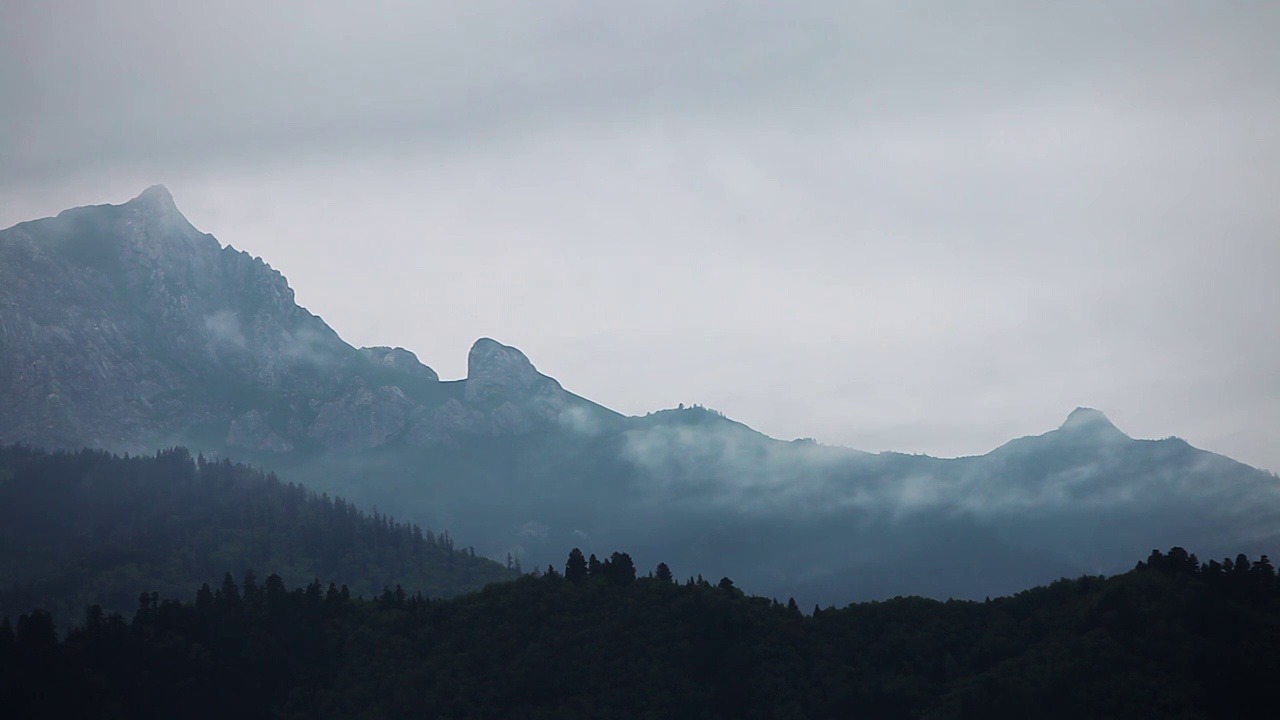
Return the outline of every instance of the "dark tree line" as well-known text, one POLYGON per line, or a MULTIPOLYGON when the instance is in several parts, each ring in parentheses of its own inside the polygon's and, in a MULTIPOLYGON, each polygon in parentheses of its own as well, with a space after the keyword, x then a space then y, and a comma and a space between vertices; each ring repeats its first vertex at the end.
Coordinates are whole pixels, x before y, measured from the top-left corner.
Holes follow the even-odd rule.
POLYGON ((217 580, 227 568, 253 568, 298 584, 320 576, 348 584, 357 593, 371 595, 397 583, 428 596, 451 596, 518 574, 456 545, 447 532, 437 534, 377 512, 365 513, 343 499, 319 494, 230 460, 208 461, 177 447, 144 457, 121 457, 98 451, 46 452, 23 447, 0 447, 0 614, 12 616, 35 607, 43 607, 64 623, 80 618, 86 605, 99 604, 107 611, 131 612, 140 587, 171 595, 185 593, 204 582, 217 580))
POLYGON ((131 620, 90 607, 81 624, 60 640, 49 614, 34 611, 0 624, 0 704, 9 716, 375 718, 1132 718, 1227 718, 1263 716, 1275 703, 1273 681, 1280 669, 1280 583, 1266 558, 1204 563, 1176 548, 1152 555, 1126 575, 1060 581, 985 603, 901 598, 803 614, 795 604, 743 595, 727 577, 715 584, 697 577, 678 583, 663 565, 640 578, 623 552, 595 563, 575 550, 562 573, 553 568, 445 601, 388 587, 375 597, 356 599, 346 587, 316 582, 290 589, 280 576, 231 578, 201 588, 187 603, 143 592, 131 620))

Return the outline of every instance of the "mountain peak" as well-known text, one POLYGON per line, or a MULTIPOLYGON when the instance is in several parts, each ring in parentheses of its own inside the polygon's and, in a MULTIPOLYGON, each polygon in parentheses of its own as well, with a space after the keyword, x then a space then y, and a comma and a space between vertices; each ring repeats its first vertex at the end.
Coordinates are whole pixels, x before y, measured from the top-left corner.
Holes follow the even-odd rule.
POLYGON ((218 251, 222 247, 213 237, 197 230, 178 208, 171 193, 165 186, 157 184, 149 187, 121 207, 128 211, 134 220, 130 234, 136 249, 153 258, 167 258, 171 261, 179 256, 193 257, 218 251))
POLYGON ((538 378, 538 372, 524 353, 516 348, 504 345, 486 336, 476 341, 469 352, 466 397, 470 402, 500 395, 526 392, 538 378))
POLYGON ((1125 435, 1107 417, 1104 413, 1096 409, 1087 407, 1076 407, 1061 425, 1060 430, 1072 432, 1091 432, 1109 435, 1125 435))
POLYGON ((128 205, 143 206, 164 211, 177 212, 176 204, 171 193, 164 185, 156 184, 147 188, 129 202, 128 205))
POLYGON ((482 337, 474 343, 468 354, 468 379, 494 371, 525 374, 531 377, 537 373, 531 362, 523 352, 514 347, 505 345, 487 337, 482 337))

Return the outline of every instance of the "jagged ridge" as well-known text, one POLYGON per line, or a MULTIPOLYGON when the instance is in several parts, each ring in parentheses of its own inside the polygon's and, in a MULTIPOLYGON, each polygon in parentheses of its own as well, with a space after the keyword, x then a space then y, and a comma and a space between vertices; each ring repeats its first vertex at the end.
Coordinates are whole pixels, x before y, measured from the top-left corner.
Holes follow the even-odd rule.
POLYGON ((322 320, 297 305, 285 277, 264 262, 196 230, 179 211, 167 189, 157 184, 125 204, 78 208, 0 231, 0 403, 11 410, 0 421, 0 442, 28 442, 51 447, 93 446, 138 452, 168 442, 193 442, 201 447, 283 452, 299 449, 357 449, 401 441, 419 445, 454 444, 464 437, 527 433, 555 425, 560 413, 576 401, 558 383, 538 373, 521 352, 485 338, 471 350, 468 379, 458 388, 440 382, 436 373, 404 348, 352 348, 322 320))

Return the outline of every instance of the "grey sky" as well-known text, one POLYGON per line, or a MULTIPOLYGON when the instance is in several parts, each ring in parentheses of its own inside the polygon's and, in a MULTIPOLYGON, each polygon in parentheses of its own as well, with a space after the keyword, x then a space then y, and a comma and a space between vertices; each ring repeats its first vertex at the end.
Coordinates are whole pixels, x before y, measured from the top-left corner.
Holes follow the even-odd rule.
POLYGON ((1076 405, 1097 406, 1135 437, 1178 436, 1253 464, 1280 471, 1280 291, 1280 42, 1280 3, 533 2, 191 3, 2 0, 0 13, 0 227, 76 205, 124 201, 151 183, 165 183, 194 225, 281 268, 304 304, 354 344, 405 345, 447 378, 463 375, 468 345, 485 334, 519 347, 568 388, 630 414, 698 401, 775 436, 941 455, 982 453, 1011 437, 1050 430, 1076 405))

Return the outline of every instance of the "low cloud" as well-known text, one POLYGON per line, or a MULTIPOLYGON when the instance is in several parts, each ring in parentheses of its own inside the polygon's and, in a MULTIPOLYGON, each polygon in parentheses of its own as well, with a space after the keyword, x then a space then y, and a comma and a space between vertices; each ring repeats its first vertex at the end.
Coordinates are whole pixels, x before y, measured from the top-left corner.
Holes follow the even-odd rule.
POLYGON ((337 339, 330 333, 314 327, 303 326, 290 330, 281 331, 279 348, 282 358, 297 363, 304 363, 321 366, 333 364, 338 360, 334 352, 337 339))
POLYGON ((1085 513, 1200 498, 1207 502, 1206 512, 1237 513, 1245 509, 1239 502, 1257 503, 1260 496, 1280 499, 1280 486, 1271 476, 1219 456, 1192 449, 1182 441, 1099 441, 1076 447, 1057 430, 1044 436, 1024 439, 1016 450, 953 460, 893 453, 870 454, 805 442, 783 442, 766 438, 728 421, 694 425, 664 425, 626 432, 622 458, 644 471, 639 492, 688 508, 714 508, 752 515, 780 517, 864 511, 897 521, 925 511, 985 518, 1085 513))
POLYGON ((572 432, 587 436, 597 436, 604 432, 605 428, 596 411, 580 405, 572 405, 562 410, 557 417, 557 421, 560 426, 572 432))
POLYGON ((246 348, 246 339, 241 328, 239 317, 234 311, 226 310, 206 315, 204 324, 211 346, 216 349, 223 349, 227 348, 242 349, 246 348))
POLYGON ((529 538, 537 540, 545 539, 549 535, 550 528, 547 524, 536 521, 529 521, 520 526, 519 531, 519 535, 523 538, 529 538))

